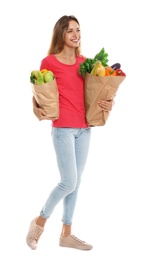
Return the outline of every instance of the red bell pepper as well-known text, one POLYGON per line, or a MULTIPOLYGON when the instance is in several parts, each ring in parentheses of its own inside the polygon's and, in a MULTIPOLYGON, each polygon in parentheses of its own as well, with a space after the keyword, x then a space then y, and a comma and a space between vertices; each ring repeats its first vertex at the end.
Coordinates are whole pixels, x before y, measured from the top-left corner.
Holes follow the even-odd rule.
POLYGON ((116 76, 126 76, 126 75, 120 68, 116 70, 116 76))

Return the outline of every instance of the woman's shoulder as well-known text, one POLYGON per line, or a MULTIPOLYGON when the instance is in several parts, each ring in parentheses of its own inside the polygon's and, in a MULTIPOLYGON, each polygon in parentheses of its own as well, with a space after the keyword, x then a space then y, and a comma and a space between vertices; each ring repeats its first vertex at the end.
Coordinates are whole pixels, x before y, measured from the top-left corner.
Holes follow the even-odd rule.
POLYGON ((46 62, 53 60, 54 59, 54 55, 53 54, 49 54, 51 55, 48 55, 42 59, 42 63, 44 61, 48 61, 46 62))
POLYGON ((80 62, 84 62, 86 58, 86 57, 81 54, 79 54, 78 53, 77 58, 80 62))
POLYGON ((47 56, 42 59, 41 63, 41 67, 39 68, 43 69, 44 68, 49 69, 49 67, 51 67, 52 62, 53 64, 54 59, 55 59, 53 54, 51 54, 47 56))

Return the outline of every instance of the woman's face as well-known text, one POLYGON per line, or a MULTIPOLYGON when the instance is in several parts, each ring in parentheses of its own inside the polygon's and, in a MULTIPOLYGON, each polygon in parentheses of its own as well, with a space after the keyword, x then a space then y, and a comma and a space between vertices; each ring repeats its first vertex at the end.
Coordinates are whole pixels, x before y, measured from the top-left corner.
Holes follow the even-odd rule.
POLYGON ((80 31, 80 27, 76 21, 72 20, 70 22, 69 20, 69 25, 66 31, 64 37, 65 35, 65 45, 71 48, 75 48, 79 47, 80 40, 81 36, 80 31))

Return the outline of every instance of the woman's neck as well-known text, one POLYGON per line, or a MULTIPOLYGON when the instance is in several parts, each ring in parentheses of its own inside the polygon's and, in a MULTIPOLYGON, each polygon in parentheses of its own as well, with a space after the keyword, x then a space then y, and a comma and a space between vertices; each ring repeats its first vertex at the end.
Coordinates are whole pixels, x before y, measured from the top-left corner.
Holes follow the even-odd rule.
POLYGON ((75 51, 71 51, 67 50, 69 51, 64 50, 54 56, 61 62, 67 64, 71 64, 71 65, 75 63, 76 61, 76 56, 75 51))

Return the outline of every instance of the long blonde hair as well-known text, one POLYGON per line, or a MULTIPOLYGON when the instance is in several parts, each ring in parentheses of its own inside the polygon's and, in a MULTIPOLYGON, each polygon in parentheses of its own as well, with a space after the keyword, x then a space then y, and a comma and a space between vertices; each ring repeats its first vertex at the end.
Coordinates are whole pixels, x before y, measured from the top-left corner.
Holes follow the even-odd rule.
MULTIPOLYGON (((73 20, 79 24, 77 25, 80 25, 79 22, 76 17, 72 15, 68 16, 64 15, 57 21, 53 29, 53 33, 50 46, 48 51, 47 54, 48 55, 52 54, 56 54, 60 53, 63 49, 64 45, 64 36, 65 32, 67 29, 69 25, 69 21, 73 20)), ((79 47, 77 47, 75 51, 77 56, 79 53, 80 55, 80 44, 79 47)))

